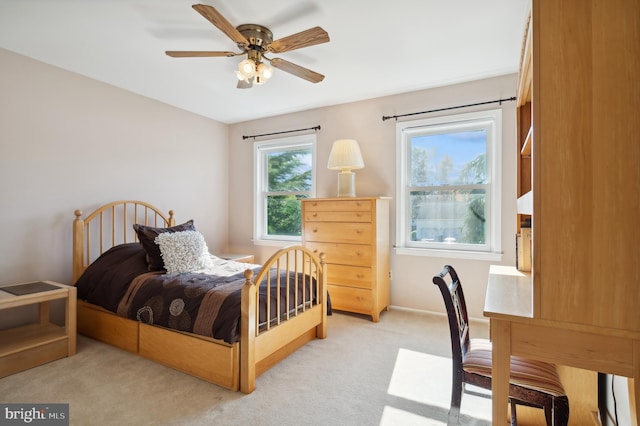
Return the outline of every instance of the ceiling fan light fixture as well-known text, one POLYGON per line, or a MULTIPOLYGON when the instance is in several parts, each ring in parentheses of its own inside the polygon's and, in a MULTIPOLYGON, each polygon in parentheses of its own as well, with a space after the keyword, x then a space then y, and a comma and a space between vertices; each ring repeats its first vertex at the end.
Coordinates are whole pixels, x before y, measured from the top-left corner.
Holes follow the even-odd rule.
POLYGON ((238 72, 246 79, 250 78, 254 76, 256 72, 256 65, 254 61, 250 59, 244 59, 246 60, 241 61, 238 66, 238 72))
POLYGON ((273 75, 273 68, 268 65, 264 63, 260 63, 256 69, 257 75, 258 76, 262 79, 266 80, 270 79, 273 75))

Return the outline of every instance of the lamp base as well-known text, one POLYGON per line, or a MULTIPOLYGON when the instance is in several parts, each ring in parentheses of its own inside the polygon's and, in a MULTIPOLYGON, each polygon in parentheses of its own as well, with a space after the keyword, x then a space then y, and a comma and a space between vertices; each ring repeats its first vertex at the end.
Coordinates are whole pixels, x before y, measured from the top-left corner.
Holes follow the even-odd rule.
POLYGON ((351 171, 341 171, 338 175, 338 197, 355 197, 355 173, 351 171))

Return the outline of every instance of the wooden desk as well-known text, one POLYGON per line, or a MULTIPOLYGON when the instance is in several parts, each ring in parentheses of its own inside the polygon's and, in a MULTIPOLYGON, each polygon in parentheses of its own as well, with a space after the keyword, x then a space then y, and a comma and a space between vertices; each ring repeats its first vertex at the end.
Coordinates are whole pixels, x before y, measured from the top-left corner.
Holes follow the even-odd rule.
POLYGON ((491 266, 485 302, 484 315, 490 318, 493 347, 492 419, 507 419, 509 364, 510 354, 538 360, 621 376, 630 377, 629 398, 633 426, 637 426, 640 415, 640 334, 623 330, 609 329, 538 319, 533 317, 533 287, 530 275, 521 272, 512 267, 498 266, 491 266))

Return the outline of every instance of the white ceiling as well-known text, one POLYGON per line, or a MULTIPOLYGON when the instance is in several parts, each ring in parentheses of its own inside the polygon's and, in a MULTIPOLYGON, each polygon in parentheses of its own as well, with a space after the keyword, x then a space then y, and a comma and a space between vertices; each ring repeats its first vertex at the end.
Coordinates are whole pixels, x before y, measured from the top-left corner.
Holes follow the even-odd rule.
POLYGON ((271 56, 282 58, 325 75, 324 81, 313 84, 277 69, 273 78, 264 85, 245 90, 237 89, 234 71, 242 57, 172 58, 165 55, 165 50, 236 50, 236 44, 191 7, 197 1, 177 0, 0 0, 0 47, 38 60, 225 123, 233 123, 314 108, 517 72, 524 24, 530 0, 268 0, 210 0, 202 3, 213 6, 233 24, 255 23, 270 27, 276 39, 319 25, 329 33, 331 42, 271 56))

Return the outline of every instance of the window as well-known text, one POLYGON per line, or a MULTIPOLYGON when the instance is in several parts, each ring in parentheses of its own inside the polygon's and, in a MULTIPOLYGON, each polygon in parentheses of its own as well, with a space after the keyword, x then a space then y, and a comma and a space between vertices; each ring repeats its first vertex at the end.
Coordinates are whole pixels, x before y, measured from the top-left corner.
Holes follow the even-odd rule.
POLYGON ((501 183, 500 169, 501 157, 501 109, 492 110, 397 123, 397 151, 399 162, 397 182, 397 217, 396 244, 401 254, 451 255, 455 252, 458 257, 479 258, 486 257, 496 259, 490 255, 501 252, 500 239, 501 183))
POLYGON ((316 138, 315 134, 265 141, 256 143, 254 147, 255 192, 256 208, 254 215, 254 238, 255 242, 266 241, 301 241, 301 199, 315 196, 315 148, 316 138))

